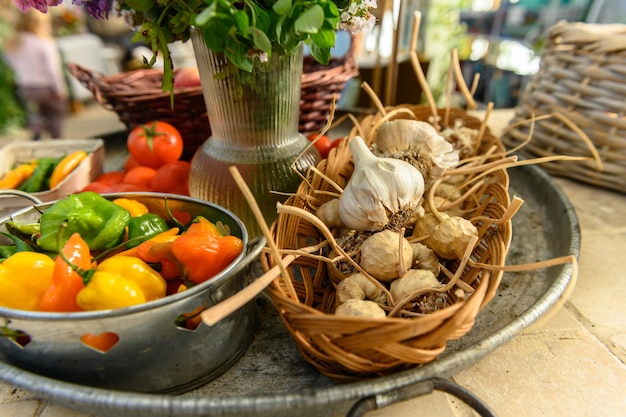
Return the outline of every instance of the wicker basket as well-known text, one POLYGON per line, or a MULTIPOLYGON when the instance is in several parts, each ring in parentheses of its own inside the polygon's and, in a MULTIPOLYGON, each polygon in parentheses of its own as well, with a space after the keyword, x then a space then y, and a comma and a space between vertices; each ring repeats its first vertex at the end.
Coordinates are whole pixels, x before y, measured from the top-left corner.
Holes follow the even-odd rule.
MULTIPOLYGON (((94 72, 70 62, 67 66, 70 73, 93 94, 95 100, 107 109, 115 111, 123 123, 129 128, 157 119, 163 120, 173 125, 180 131, 184 141, 183 158, 190 159, 198 147, 210 136, 211 132, 201 86, 175 89, 174 110, 170 104, 170 94, 161 90, 163 71, 158 69, 143 69, 107 76, 94 72)), ((358 74, 352 48, 342 57, 332 58, 328 65, 319 64, 310 55, 304 58, 299 129, 303 133, 318 132, 324 127, 328 119, 334 96, 339 99, 347 81, 358 74)))
MULTIPOLYGON (((601 25, 559 22, 550 28, 545 49, 541 57, 541 69, 529 82, 517 108, 510 130, 503 135, 502 142, 511 149, 527 139, 531 128, 531 123, 517 123, 538 116, 559 113, 585 132, 597 149, 604 167, 600 171, 594 161, 559 161, 541 165, 548 173, 626 193, 626 25, 601 25)), ((591 157, 590 149, 577 133, 557 118, 548 118, 536 122, 531 141, 523 148, 522 153, 528 156, 541 156, 564 155, 591 157)))
POLYGON ((165 121, 176 127, 180 132, 184 142, 183 159, 190 159, 201 144, 210 136, 211 132, 202 90, 200 86, 175 88, 174 110, 171 106, 171 100, 169 92, 163 92, 161 86, 163 75, 163 71, 159 69, 143 69, 107 76, 90 70, 73 63, 68 63, 67 68, 74 77, 93 94, 95 100, 105 108, 116 112, 123 123, 130 129, 138 125, 157 119, 165 121))
POLYGON ((349 51, 343 56, 332 58, 327 65, 320 64, 310 56, 304 56, 300 110, 299 130, 304 133, 319 132, 327 123, 334 98, 337 102, 340 98, 347 82, 358 75, 358 70, 354 55, 355 42, 352 38, 349 51))
MULTIPOLYGON (((300 256, 290 264, 288 281, 281 277, 273 281, 268 291, 304 358, 333 381, 346 382, 389 374, 435 360, 444 350, 448 341, 462 337, 472 328, 476 315, 493 298, 502 276, 503 272, 466 266, 460 270, 460 279, 474 289, 469 297, 457 299, 449 306, 429 314, 377 319, 337 316, 333 314, 335 306, 335 279, 329 273, 335 265, 314 256, 300 256), (290 295, 290 287, 294 287, 297 297, 290 295)), ((484 219, 500 219, 510 205, 508 190, 508 173, 502 168, 487 175, 474 196, 465 202, 464 208, 479 230, 479 242, 472 253, 472 259, 491 265, 504 265, 512 234, 510 220, 497 225, 484 219)), ((320 243, 326 239, 320 229, 300 215, 286 214, 279 210, 278 218, 271 228, 277 247, 282 250, 300 249, 320 243)), ((324 176, 310 172, 307 180, 302 183, 297 192, 286 201, 286 205, 300 208, 312 213, 324 202, 331 198, 322 191, 337 191, 324 176)), ((351 176, 353 167, 349 148, 345 139, 317 168, 331 180, 343 187, 351 176)), ((451 110, 450 124, 460 120, 465 126, 475 129, 480 128, 481 122, 460 110, 451 110)), ((503 144, 486 129, 478 153, 484 153, 487 149, 503 151, 503 144)), ((428 120, 431 115, 430 109, 422 106, 405 106, 419 120, 428 120)), ((266 271, 276 263, 270 253, 262 254, 261 262, 266 271)), ((364 120, 365 134, 381 115, 376 115, 364 120)), ((453 272, 460 268, 458 260, 445 265, 453 272)), ((315 255, 328 256, 328 247, 318 251, 315 255)), ((445 110, 439 110, 439 116, 445 116, 445 110)))

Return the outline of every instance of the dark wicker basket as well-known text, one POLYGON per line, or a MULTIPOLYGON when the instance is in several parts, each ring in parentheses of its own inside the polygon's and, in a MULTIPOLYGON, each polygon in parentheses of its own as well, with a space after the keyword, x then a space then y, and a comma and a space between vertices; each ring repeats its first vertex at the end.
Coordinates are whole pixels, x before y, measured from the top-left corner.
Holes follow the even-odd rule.
MULTIPOLYGON (((163 71, 159 69, 141 69, 108 76, 98 73, 70 62, 66 66, 71 74, 92 93, 96 101, 104 107, 117 113, 121 121, 129 128, 157 119, 170 123, 180 131, 184 141, 183 159, 190 159, 201 144, 211 135, 211 131, 201 86, 176 88, 174 98, 174 109, 170 103, 170 94, 161 90, 163 71)), ((318 64, 310 55, 304 58, 299 126, 299 130, 304 133, 319 132, 325 125, 329 117, 334 95, 339 99, 347 81, 358 74, 352 48, 343 57, 331 59, 328 65, 318 64)))
POLYGON ((318 132, 327 124, 334 96, 337 102, 342 94, 347 82, 358 75, 358 69, 354 55, 354 42, 351 42, 349 51, 342 57, 334 58, 326 65, 318 63, 314 58, 308 56, 304 58, 300 112, 299 130, 304 133, 318 132))
POLYGON ((183 159, 190 159, 201 144, 211 135, 211 131, 201 86, 175 88, 174 108, 171 107, 170 94, 162 91, 161 86, 163 75, 163 71, 159 69, 140 69, 108 76, 88 70, 74 63, 68 63, 67 68, 74 77, 93 94, 95 100, 107 109, 115 111, 118 115, 120 120, 130 129, 138 125, 157 119, 165 121, 171 124, 179 130, 184 141, 183 159))

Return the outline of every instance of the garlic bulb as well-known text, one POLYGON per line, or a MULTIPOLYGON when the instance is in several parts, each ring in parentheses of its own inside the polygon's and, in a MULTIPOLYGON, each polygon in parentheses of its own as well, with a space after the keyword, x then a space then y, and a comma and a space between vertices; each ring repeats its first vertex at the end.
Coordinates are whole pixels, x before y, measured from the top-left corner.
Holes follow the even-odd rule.
POLYGON ((392 280, 400 276, 411 267, 413 260, 413 249, 409 241, 398 233, 387 229, 376 233, 365 240, 361 245, 361 255, 359 264, 365 271, 380 281, 387 282, 392 280))
POLYGON ((350 299, 337 307, 335 311, 335 315, 357 317, 362 317, 380 319, 386 318, 386 313, 379 305, 372 301, 364 300, 350 299))
POLYGON ((440 272, 440 268, 439 259, 433 250, 429 248, 425 245, 421 243, 417 242, 412 244, 413 252, 413 261, 415 269, 422 269, 431 271, 435 276, 438 276, 440 272))
POLYGON ((360 273, 356 273, 347 278, 354 282, 356 282, 359 286, 365 293, 365 298, 380 304, 387 304, 387 297, 385 292, 364 275, 360 273))
POLYGON ((389 223, 392 216, 401 212, 411 213, 421 207, 421 202, 424 191, 424 179, 421 173, 411 165, 403 161, 390 158, 380 158, 372 154, 361 137, 355 136, 349 143, 354 161, 354 171, 340 198, 339 205, 339 214, 345 226, 356 230, 367 231, 374 231, 381 230, 389 223))
POLYGON ((423 269, 411 269, 403 276, 393 281, 390 286, 390 293, 395 303, 398 302, 408 295, 417 291, 442 288, 443 286, 431 271, 423 269))
POLYGON ((336 297, 336 301, 337 305, 341 305, 347 301, 353 299, 363 300, 366 298, 366 294, 364 290, 360 287, 359 283, 349 277, 348 277, 339 282, 337 286, 336 297))
POLYGON ((433 126, 427 122, 409 119, 397 119, 382 124, 378 129, 375 143, 376 149, 380 152, 380 156, 397 158, 407 161, 419 169, 428 183, 432 182, 443 174, 447 169, 457 166, 459 162, 459 153, 445 138, 441 136, 433 126))
POLYGON ((457 216, 453 216, 444 220, 438 225, 433 228, 429 241, 432 250, 441 257, 447 259, 461 259, 472 238, 478 236, 478 230, 469 220, 457 216))

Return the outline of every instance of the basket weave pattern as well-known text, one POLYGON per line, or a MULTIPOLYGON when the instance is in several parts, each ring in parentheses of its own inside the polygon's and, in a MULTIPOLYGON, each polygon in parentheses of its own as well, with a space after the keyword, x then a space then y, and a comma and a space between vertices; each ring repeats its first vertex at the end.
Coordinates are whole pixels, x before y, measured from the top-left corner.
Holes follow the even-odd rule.
MULTIPOLYGON (((602 160, 604 169, 599 171, 594 161, 559 161, 543 164, 542 167, 552 174, 626 193, 626 25, 601 25, 559 22, 550 29, 545 49, 541 57, 541 69, 529 82, 517 108, 510 130, 503 135, 502 140, 507 147, 515 147, 527 139, 531 128, 531 123, 517 123, 538 116, 560 113, 585 132, 594 144, 602 160)), ((577 133, 560 121, 552 118, 536 122, 531 141, 523 148, 522 153, 528 156, 542 156, 565 155, 591 157, 590 150, 577 133)))
MULTIPOLYGON (((389 317, 385 319, 369 319, 333 315, 335 307, 335 287, 329 272, 334 266, 318 257, 300 256, 290 264, 288 281, 281 277, 273 281, 269 293, 304 358, 325 375, 337 382, 346 382, 389 374, 435 360, 444 350, 448 341, 462 337, 472 328, 477 314, 494 296, 503 272, 465 266, 460 279, 475 289, 466 299, 457 299, 450 306, 429 314, 389 317), (288 291, 291 286, 296 289, 297 299, 288 291)), ((484 183, 464 205, 468 218, 476 218, 475 224, 479 231, 479 242, 472 253, 472 259, 485 264, 504 265, 511 237, 510 221, 495 225, 483 218, 499 219, 509 206, 508 175, 504 169, 495 171, 484 177, 484 183)), ((352 174, 353 164, 347 141, 345 140, 317 167, 324 175, 311 172, 295 194, 284 203, 313 213, 324 202, 332 198, 323 191, 337 191, 326 178, 344 187, 352 174)), ((278 248, 282 250, 300 249, 323 242, 325 238, 321 230, 301 216, 281 213, 271 229, 278 248)), ((449 121, 460 120, 469 128, 479 129, 481 122, 459 110, 453 110, 449 121)), ((503 144, 486 130, 479 153, 492 149, 503 151, 503 144)), ((417 120, 428 120, 431 111, 423 106, 410 106, 417 120)), ((274 265, 274 258, 269 254, 263 254, 261 261, 266 270, 274 265)), ((459 266, 459 261, 452 261, 445 266, 453 273, 459 266)), ((316 255, 327 256, 328 248, 318 251, 316 255)), ((371 118, 370 128, 381 115, 371 118)), ((440 110, 439 115, 444 116, 444 110, 440 110)))
POLYGON ((351 42, 350 50, 342 57, 331 59, 327 65, 320 64, 310 56, 304 57, 301 93, 299 131, 304 133, 313 132, 318 132, 327 124, 334 98, 336 102, 340 99, 347 82, 352 78, 358 75, 358 70, 354 55, 354 42, 351 42))

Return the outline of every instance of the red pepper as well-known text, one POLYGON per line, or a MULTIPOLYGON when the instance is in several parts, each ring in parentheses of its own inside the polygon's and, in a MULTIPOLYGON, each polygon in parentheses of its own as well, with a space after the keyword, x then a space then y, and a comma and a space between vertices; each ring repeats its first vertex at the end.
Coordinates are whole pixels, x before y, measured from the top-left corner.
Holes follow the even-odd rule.
MULTIPOLYGON (((76 302, 76 296, 84 287, 83 278, 59 255, 55 258, 55 263, 51 285, 43 295, 39 305, 39 310, 53 312, 62 312, 83 311, 76 302)), ((81 237, 79 233, 74 233, 64 245, 62 250, 68 260, 73 264, 81 269, 86 270, 91 269, 91 256, 89 247, 81 237)))
POLYGON ((187 280, 197 284, 203 282, 216 275, 232 262, 243 250, 243 241, 236 236, 222 236, 215 225, 203 217, 197 217, 194 223, 172 243, 172 252, 182 267, 184 276, 187 280))

